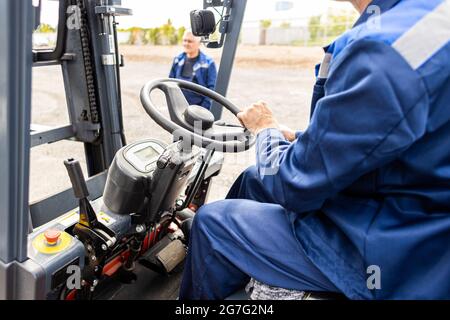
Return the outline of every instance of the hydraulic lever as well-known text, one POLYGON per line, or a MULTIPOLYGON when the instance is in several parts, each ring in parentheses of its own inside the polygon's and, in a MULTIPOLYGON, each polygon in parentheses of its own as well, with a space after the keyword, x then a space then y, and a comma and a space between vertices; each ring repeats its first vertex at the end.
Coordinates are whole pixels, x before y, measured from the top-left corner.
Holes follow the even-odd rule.
POLYGON ((114 245, 116 241, 114 232, 98 221, 97 216, 88 199, 89 194, 85 180, 79 162, 73 159, 69 159, 64 162, 72 184, 75 196, 79 201, 79 223, 75 226, 74 233, 83 232, 80 230, 88 230, 95 231, 102 240, 104 241, 108 248, 114 245))
POLYGON ((69 159, 64 162, 70 178, 74 192, 75 196, 79 201, 80 212, 79 213, 80 216, 79 223, 88 228, 93 229, 99 227, 99 223, 95 212, 90 203, 88 199, 89 194, 85 180, 79 162, 73 159, 69 159))
POLYGON ((114 232, 105 225, 98 221, 97 216, 88 199, 89 194, 85 180, 79 162, 73 159, 70 159, 64 162, 69 175, 73 188, 75 196, 79 201, 79 221, 74 227, 73 232, 74 236, 80 240, 84 244, 87 256, 87 263, 89 267, 84 270, 83 278, 89 282, 90 286, 89 293, 93 292, 100 276, 109 250, 113 248, 117 240, 114 232))

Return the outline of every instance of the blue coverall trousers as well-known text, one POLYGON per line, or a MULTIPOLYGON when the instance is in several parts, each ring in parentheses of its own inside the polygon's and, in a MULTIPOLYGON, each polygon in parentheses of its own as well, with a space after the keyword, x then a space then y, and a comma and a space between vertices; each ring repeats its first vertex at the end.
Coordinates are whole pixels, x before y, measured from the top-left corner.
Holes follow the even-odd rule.
POLYGON ((180 300, 213 299, 223 299, 245 286, 251 277, 268 285, 290 289, 307 291, 338 292, 334 285, 309 261, 296 239, 288 213, 282 206, 275 204, 270 194, 267 194, 257 176, 256 167, 251 167, 241 174, 230 190, 226 200, 216 202, 203 206, 196 214, 191 231, 189 248, 180 293, 180 300))

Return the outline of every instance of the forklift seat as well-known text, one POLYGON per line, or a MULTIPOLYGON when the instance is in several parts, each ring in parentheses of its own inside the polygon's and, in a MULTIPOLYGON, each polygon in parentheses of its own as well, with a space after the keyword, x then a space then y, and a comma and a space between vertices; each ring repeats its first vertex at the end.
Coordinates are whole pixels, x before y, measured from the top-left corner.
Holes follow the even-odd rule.
POLYGON ((268 285, 259 282, 253 279, 251 279, 248 285, 244 288, 234 293, 224 300, 258 300, 258 298, 262 300, 348 300, 343 294, 331 292, 301 292, 294 290, 285 289, 272 287, 268 285), (251 296, 253 295, 248 292, 248 286, 251 285, 258 288, 259 291, 267 291, 262 295, 258 294, 256 298, 251 296))

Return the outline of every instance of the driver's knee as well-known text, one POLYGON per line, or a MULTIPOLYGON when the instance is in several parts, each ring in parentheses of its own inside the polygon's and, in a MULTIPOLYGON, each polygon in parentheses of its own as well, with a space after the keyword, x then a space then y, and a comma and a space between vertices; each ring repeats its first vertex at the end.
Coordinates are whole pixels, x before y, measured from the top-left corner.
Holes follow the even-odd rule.
POLYGON ((243 171, 243 172, 241 175, 243 181, 260 181, 259 178, 258 170, 256 166, 250 166, 250 167, 243 171))
POLYGON ((218 217, 222 214, 219 210, 219 206, 218 206, 216 201, 212 203, 203 205, 197 212, 195 215, 192 228, 194 229, 209 230, 216 226, 218 223, 218 217))
POLYGON ((260 178, 259 172, 256 166, 251 166, 243 172, 232 186, 226 198, 227 199, 243 199, 255 201, 262 203, 277 203, 272 194, 268 193, 260 178))
POLYGON ((226 198, 229 199, 248 199, 248 190, 256 185, 260 183, 258 175, 258 171, 256 166, 251 166, 245 170, 241 173, 232 186, 226 198))
POLYGON ((234 210, 233 211, 229 200, 223 200, 204 205, 200 208, 195 215, 191 231, 191 237, 193 233, 204 238, 219 239, 223 240, 229 236, 227 223, 234 220, 232 217, 239 214, 234 210))

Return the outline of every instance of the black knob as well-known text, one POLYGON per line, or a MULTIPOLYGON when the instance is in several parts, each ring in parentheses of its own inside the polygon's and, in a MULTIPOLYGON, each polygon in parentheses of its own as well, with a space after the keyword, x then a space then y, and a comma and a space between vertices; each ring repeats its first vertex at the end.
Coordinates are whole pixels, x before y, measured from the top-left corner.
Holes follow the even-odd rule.
POLYGON ((195 105, 191 105, 185 110, 184 115, 186 122, 190 125, 194 127, 198 125, 200 129, 205 130, 209 129, 214 125, 215 118, 212 112, 200 106, 195 105))

